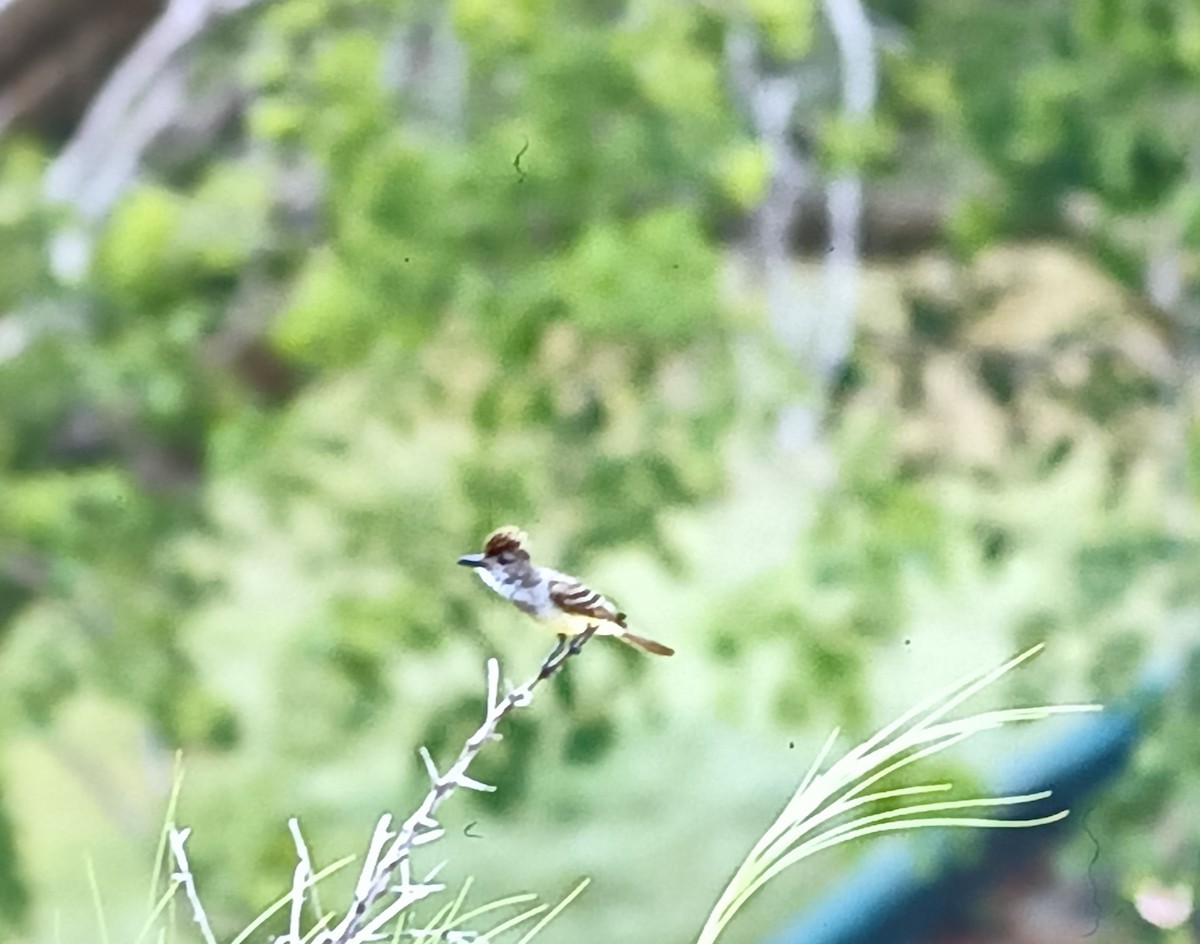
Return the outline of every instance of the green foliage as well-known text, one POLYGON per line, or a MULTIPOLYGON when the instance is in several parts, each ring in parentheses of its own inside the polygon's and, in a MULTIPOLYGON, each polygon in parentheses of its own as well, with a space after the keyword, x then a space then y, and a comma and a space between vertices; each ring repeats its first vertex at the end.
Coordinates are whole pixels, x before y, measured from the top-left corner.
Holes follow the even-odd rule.
MULTIPOLYGON (((225 281, 230 284, 268 240, 267 217, 270 207, 270 195, 262 172, 251 166, 218 165, 186 196, 160 186, 148 185, 130 194, 117 208, 98 251, 94 276, 97 287, 107 295, 116 317, 129 318, 139 312, 157 312, 190 302, 225 281)), ((179 340, 190 342, 202 334, 198 327, 179 340)))
POLYGON ((580 242, 568 252, 553 280, 564 287, 561 301, 586 337, 620 339, 633 344, 670 345, 687 344, 720 328, 714 290, 715 256, 690 214, 677 210, 664 210, 642 217, 627 227, 601 225, 590 229, 580 242))
POLYGON ((760 145, 748 142, 724 150, 719 159, 718 181, 725 194, 740 211, 747 211, 757 205, 764 196, 769 178, 768 158, 760 145))
POLYGON ((29 893, 21 870, 13 821, 4 799, 4 793, 0 790, 0 928, 7 928, 11 931, 25 924, 29 907, 29 893))
POLYGON ((783 0, 751 0, 746 6, 756 25, 760 28, 772 54, 783 60, 799 58, 809 51, 813 43, 815 4, 809 0, 802 2, 787 2, 783 0))
POLYGON ((284 355, 294 360, 332 366, 351 364, 365 355, 386 321, 381 312, 372 317, 369 300, 353 276, 330 250, 312 254, 298 274, 290 303, 275 322, 272 331, 272 341, 284 355))
POLYGON ((822 165, 832 174, 853 172, 876 171, 887 161, 896 146, 896 132, 894 127, 876 117, 866 121, 854 121, 841 114, 828 117, 820 129, 820 137, 822 165))
POLYGON ((869 428, 845 440, 840 488, 818 503, 804 531, 793 559, 738 589, 712 617, 713 643, 717 657, 733 661, 768 640, 779 647, 788 670, 778 681, 773 703, 777 719, 788 726, 832 718, 853 731, 867 721, 866 667, 872 652, 901 632, 912 615, 905 601, 913 581, 945 579, 947 556, 962 545, 964 521, 947 514, 922 483, 905 479, 894 466, 894 448, 881 428, 869 428))
POLYGON ((38 148, 28 142, 10 141, 0 151, 0 244, 5 250, 5 264, 0 275, 0 309, 9 309, 36 297, 36 293, 48 287, 47 268, 41 244, 48 237, 56 217, 40 198, 40 177, 45 168, 45 158, 38 148))
POLYGON ((1002 235, 1061 232, 1067 224, 1063 212, 1068 202, 1086 195, 1101 211, 1099 219, 1087 224, 1087 236, 1101 246, 1100 255, 1123 280, 1136 284, 1142 266, 1117 263, 1122 254, 1143 263, 1157 248, 1144 227, 1129 227, 1130 220, 1158 220, 1177 227, 1188 219, 1186 193, 1193 187, 1185 140, 1198 128, 1189 106, 1196 76, 1197 10, 1193 0, 1138 0, 1130 3, 1090 0, 1067 4, 1048 2, 1009 5, 974 2, 923 4, 914 22, 910 54, 890 58, 887 71, 897 79, 896 105, 921 108, 970 142, 971 155, 989 171, 986 185, 976 188, 976 202, 956 219, 959 246, 972 251, 1002 235))

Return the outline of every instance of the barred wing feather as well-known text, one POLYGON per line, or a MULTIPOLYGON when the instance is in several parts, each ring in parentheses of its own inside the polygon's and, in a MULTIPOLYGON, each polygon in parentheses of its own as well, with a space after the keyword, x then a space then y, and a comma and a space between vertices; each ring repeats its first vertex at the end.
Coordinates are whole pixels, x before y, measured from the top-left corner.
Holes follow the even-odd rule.
POLYGON ((563 611, 572 614, 612 622, 624 628, 626 618, 625 614, 619 611, 602 595, 578 581, 556 581, 551 583, 549 591, 551 601, 563 611))

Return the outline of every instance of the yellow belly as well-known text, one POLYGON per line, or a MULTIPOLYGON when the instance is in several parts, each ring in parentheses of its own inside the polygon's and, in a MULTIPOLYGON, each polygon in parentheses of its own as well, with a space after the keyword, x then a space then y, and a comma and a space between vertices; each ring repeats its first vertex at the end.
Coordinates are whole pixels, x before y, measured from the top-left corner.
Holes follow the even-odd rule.
POLYGON ((618 636, 624 633, 624 628, 610 621, 579 615, 560 612, 544 617, 540 616, 536 617, 537 621, 560 636, 574 636, 581 633, 593 624, 597 626, 597 634, 618 636))

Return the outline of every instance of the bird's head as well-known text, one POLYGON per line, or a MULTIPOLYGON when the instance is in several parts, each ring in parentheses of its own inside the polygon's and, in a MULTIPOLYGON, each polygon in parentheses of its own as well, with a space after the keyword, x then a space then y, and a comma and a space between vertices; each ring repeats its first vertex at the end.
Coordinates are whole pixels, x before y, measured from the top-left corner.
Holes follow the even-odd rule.
POLYGON ((486 569, 490 572, 501 571, 519 562, 528 561, 530 557, 524 546, 527 539, 526 534, 514 525, 498 528, 486 537, 482 553, 465 555, 457 560, 460 565, 486 569))

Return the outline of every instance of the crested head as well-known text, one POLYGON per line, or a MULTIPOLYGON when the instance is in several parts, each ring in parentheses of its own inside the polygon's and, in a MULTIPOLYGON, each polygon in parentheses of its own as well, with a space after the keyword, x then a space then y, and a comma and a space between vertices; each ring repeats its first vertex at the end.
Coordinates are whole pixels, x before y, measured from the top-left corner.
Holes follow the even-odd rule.
POLYGON ((524 552, 524 545, 527 540, 527 535, 518 527, 511 525, 506 525, 495 530, 486 537, 484 545, 484 554, 490 557, 495 557, 506 551, 511 552, 524 552))

